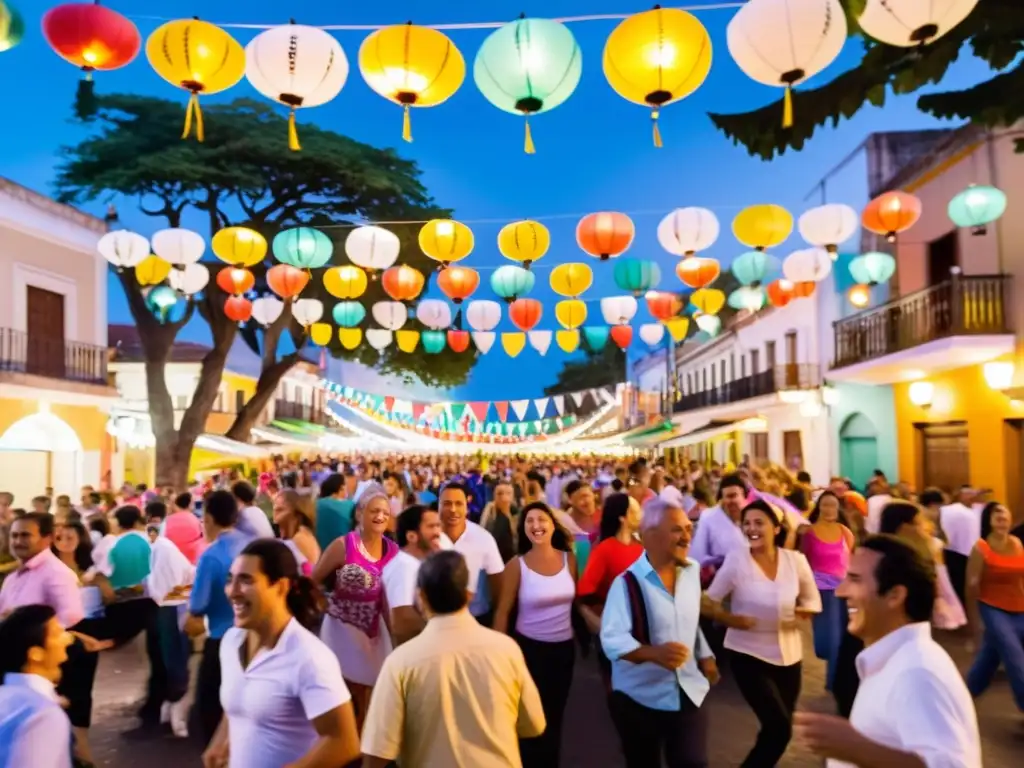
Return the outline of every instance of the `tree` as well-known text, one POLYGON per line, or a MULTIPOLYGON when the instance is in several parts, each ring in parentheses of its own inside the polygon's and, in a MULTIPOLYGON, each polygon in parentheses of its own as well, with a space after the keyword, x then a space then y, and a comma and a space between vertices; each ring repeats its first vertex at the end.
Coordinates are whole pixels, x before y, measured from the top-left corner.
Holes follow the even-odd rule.
MULTIPOLYGON (((883 106, 888 89, 897 95, 915 93, 927 85, 939 83, 966 45, 994 71, 992 78, 966 89, 925 94, 917 99, 918 110, 941 119, 960 119, 991 128, 1011 125, 1024 116, 1024 59, 1018 55, 1024 50, 1024 4, 1017 0, 981 0, 967 18, 944 36, 922 48, 901 48, 881 44, 864 36, 856 23, 866 0, 841 0, 847 15, 851 37, 860 36, 865 52, 860 64, 823 85, 793 92, 795 122, 791 128, 782 128, 782 99, 757 110, 740 114, 710 114, 713 123, 735 143, 743 145, 751 155, 769 160, 791 148, 799 151, 819 127, 829 122, 834 126, 856 114, 865 104, 883 106)), ((1017 141, 1017 151, 1024 151, 1024 143, 1017 141)))
POLYGON ((615 385, 624 381, 626 377, 626 352, 609 340, 602 350, 595 352, 587 347, 584 359, 566 361, 559 373, 556 382, 543 390, 546 395, 568 394, 572 392, 615 385))
MULTIPOLYGON (((137 199, 140 211, 168 226, 180 226, 187 211, 196 210, 206 218, 209 235, 230 224, 251 226, 270 238, 280 229, 301 224, 330 225, 340 233, 354 221, 418 221, 451 213, 436 206, 421 182, 419 168, 390 149, 379 149, 313 126, 303 126, 303 151, 287 150, 285 121, 270 105, 246 99, 206 107, 206 143, 181 140, 182 103, 134 95, 98 96, 92 133, 75 146, 64 148, 55 183, 58 200, 79 203, 122 196, 137 199)), ((144 350, 150 413, 156 438, 157 482, 183 487, 191 453, 215 400, 227 358, 238 329, 222 312, 225 296, 213 281, 179 321, 160 324, 146 307, 143 292, 130 269, 119 274, 144 350), (193 399, 177 428, 163 372, 175 339, 197 308, 210 327, 213 347, 202 362, 200 378, 193 399)), ((263 331, 250 324, 241 330, 244 338, 263 359, 256 395, 245 405, 228 435, 245 440, 253 423, 298 357, 298 352, 280 354, 280 341, 286 331, 294 336, 296 350, 303 345, 303 333, 286 310, 279 321, 263 331)), ((443 362, 445 370, 436 374, 455 382, 463 380, 474 360, 472 355, 425 361, 419 356, 359 348, 359 360, 391 370, 429 371, 443 362)), ((400 261, 423 268, 428 261, 417 249, 405 247, 400 261)), ((337 250, 334 262, 344 261, 343 251, 337 250)), ((319 276, 314 274, 310 286, 320 285, 319 276)))

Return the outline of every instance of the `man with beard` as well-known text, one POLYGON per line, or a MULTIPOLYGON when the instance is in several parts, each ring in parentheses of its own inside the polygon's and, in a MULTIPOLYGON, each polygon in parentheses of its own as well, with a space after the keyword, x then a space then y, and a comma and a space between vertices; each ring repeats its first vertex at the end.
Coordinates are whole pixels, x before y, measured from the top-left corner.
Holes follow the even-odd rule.
POLYGON ((416 604, 416 586, 419 569, 427 555, 442 548, 442 528, 439 512, 417 504, 406 509, 398 517, 396 538, 402 549, 384 568, 381 576, 391 614, 390 626, 395 647, 418 635, 425 626, 425 619, 416 604))

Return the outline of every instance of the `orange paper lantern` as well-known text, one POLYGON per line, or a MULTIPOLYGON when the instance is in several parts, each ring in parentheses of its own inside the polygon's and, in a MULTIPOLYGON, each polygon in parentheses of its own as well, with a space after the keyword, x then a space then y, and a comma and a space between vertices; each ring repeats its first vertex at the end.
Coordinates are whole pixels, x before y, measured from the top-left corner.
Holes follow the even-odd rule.
POLYGON ((423 289, 425 281, 424 275, 414 268, 404 265, 390 267, 382 275, 382 286, 387 294, 395 301, 410 301, 418 297, 423 289))
POLYGON ((694 256, 682 259, 676 266, 676 274, 683 283, 690 287, 698 290, 706 287, 713 283, 720 275, 720 264, 715 260, 710 258, 694 256))
POLYGON ((651 291, 646 294, 646 304, 651 315, 656 319, 662 321, 667 320, 679 314, 683 307, 683 301, 679 295, 668 292, 651 291))
POLYGON ((248 321, 252 313, 252 302, 245 298, 240 296, 232 296, 225 301, 224 308, 224 312, 226 317, 234 322, 241 323, 248 321))
POLYGON ((309 282, 309 272, 287 264, 278 264, 268 270, 266 276, 267 283, 271 290, 281 298, 285 300, 291 299, 299 295, 309 282))
POLYGON ((633 336, 633 328, 629 325, 615 325, 610 330, 610 335, 615 344, 625 350, 631 343, 633 336))
POLYGON ((457 305, 473 294, 479 285, 480 279, 479 275, 474 269, 460 266, 451 266, 442 270, 437 279, 438 286, 443 293, 457 305))
POLYGON ((224 292, 236 295, 244 294, 252 289, 255 283, 255 278, 252 272, 246 269, 239 267, 227 267, 219 270, 216 280, 217 284, 224 292))
POLYGON ((767 286, 766 291, 768 298, 773 306, 782 308, 787 305, 794 297, 794 284, 786 280, 779 279, 772 282, 767 286))
POLYGON ((818 284, 812 281, 804 281, 800 282, 792 283, 792 290, 794 299, 806 298, 812 296, 814 293, 818 284))
POLYGON ((585 215, 577 225, 577 241, 581 249, 592 256, 605 260, 621 255, 630 247, 636 232, 632 221, 626 214, 615 212, 600 212, 585 215))
POLYGON ((470 342, 470 332, 462 330, 447 330, 447 340, 449 348, 458 353, 464 352, 468 349, 470 342))
POLYGON ((508 314, 510 319, 515 326, 522 331, 527 332, 534 328, 539 322, 542 316, 543 308, 539 300, 528 298, 521 298, 512 302, 509 308, 508 314))
POLYGON ((920 218, 922 207, 920 199, 913 195, 896 190, 886 192, 873 199, 865 208, 862 214, 862 224, 870 231, 884 236, 891 242, 895 240, 897 234, 910 228, 920 218))

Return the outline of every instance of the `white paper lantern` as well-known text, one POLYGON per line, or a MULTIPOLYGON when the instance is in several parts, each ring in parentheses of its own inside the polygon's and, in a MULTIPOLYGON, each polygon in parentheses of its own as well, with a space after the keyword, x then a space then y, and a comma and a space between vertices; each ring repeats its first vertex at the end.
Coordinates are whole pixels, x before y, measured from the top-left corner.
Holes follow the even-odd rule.
POLYGON ((552 331, 548 330, 534 330, 527 333, 528 340, 532 348, 539 352, 541 356, 545 356, 549 349, 552 341, 553 335, 552 331))
POLYGON ((802 214, 798 220, 798 228, 801 235, 808 244, 824 248, 835 259, 839 245, 854 235, 860 224, 857 212, 846 204, 826 204, 810 209, 802 214))
POLYGON ((488 331, 475 331, 471 333, 474 344, 481 354, 487 354, 493 346, 496 338, 496 333, 488 331))
POLYGON ((419 302, 416 308, 416 318, 424 325, 433 330, 442 330, 447 328, 451 325, 452 319, 450 307, 445 301, 437 299, 426 299, 419 302))
POLYGON ((891 46, 912 47, 927 44, 943 36, 965 19, 978 4, 977 0, 881 0, 866 0, 864 9, 857 22, 866 35, 891 46))
POLYGON ((408 318, 408 309, 403 303, 394 301, 379 301, 374 304, 371 309, 371 313, 375 321, 385 329, 392 331, 398 330, 402 328, 408 318))
POLYGON ((346 81, 349 70, 348 62, 340 43, 329 33, 319 28, 293 24, 268 29, 257 35, 246 47, 246 77, 256 90, 266 97, 289 108, 289 147, 293 150, 300 149, 295 123, 295 109, 320 106, 338 95, 346 81))
POLYGON ((386 329, 376 328, 371 328, 366 330, 365 335, 367 342, 375 349, 379 351, 384 349, 392 343, 393 337, 392 331, 386 329))
POLYGON ((664 338, 665 328, 661 323, 643 324, 639 329, 639 336, 649 347, 654 347, 660 344, 664 338))
POLYGON ((712 336, 717 335, 721 328, 721 320, 717 315, 704 314, 700 314, 695 317, 695 321, 699 329, 712 336))
POLYGON ((150 243, 145 237, 129 230, 117 230, 104 234, 97 243, 97 250, 109 263, 119 270, 135 267, 150 255, 150 243))
POLYGON ((685 256, 708 249, 719 237, 720 226, 717 218, 713 212, 707 209, 698 207, 687 207, 677 209, 668 214, 659 224, 657 234, 659 242, 666 251, 678 256, 685 256))
POLYGON ((819 282, 824 279, 830 274, 832 267, 832 261, 827 252, 820 248, 810 248, 793 251, 783 262, 782 269, 785 279, 792 283, 813 282, 819 282))
POLYGON ((753 80, 768 85, 785 87, 783 127, 787 128, 792 126, 791 88, 816 74, 834 61, 841 51, 847 37, 846 16, 839 0, 750 0, 735 13, 727 27, 727 42, 730 53, 742 71, 753 80))
POLYGON ((489 300, 473 300, 467 306, 465 312, 467 322, 474 331, 488 332, 493 330, 501 320, 501 307, 497 302, 489 300))
POLYGON ((324 310, 324 305, 319 299, 301 298, 294 301, 292 309, 293 316, 297 322, 304 327, 308 327, 317 322, 322 318, 324 310))
POLYGON ((352 263, 366 270, 371 273, 389 268, 394 264, 400 254, 401 244, 398 236, 389 230, 375 226, 362 226, 353 230, 345 240, 345 252, 352 263))
POLYGON ((631 296, 615 296, 601 299, 600 305, 604 321, 610 325, 623 325, 629 323, 635 315, 638 309, 638 304, 635 298, 631 296))
POLYGON ((265 327, 272 325, 282 314, 284 307, 284 303, 276 297, 272 296, 263 296, 252 301, 252 317, 261 325, 265 327))
POLYGON ((170 228, 157 231, 152 237, 151 241, 153 253, 165 261, 176 266, 183 266, 197 263, 202 257, 206 248, 205 240, 199 233, 183 228, 170 228))
POLYGON ((206 265, 198 263, 189 263, 180 268, 172 268, 168 274, 169 286, 179 293, 187 297, 196 295, 206 287, 209 281, 209 270, 206 265))

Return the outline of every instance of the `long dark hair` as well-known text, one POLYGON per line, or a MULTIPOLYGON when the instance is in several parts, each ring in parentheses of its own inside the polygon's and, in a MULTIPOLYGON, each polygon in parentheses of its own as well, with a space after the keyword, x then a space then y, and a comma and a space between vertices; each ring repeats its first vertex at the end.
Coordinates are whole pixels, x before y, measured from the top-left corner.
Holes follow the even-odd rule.
POLYGON ((548 505, 543 502, 533 502, 525 507, 520 513, 517 527, 518 555, 524 555, 532 549, 532 544, 526 532, 526 521, 529 513, 534 510, 541 510, 549 517, 554 527, 551 542, 554 549, 566 552, 570 552, 572 548, 571 536, 565 528, 561 525, 548 505))
POLYGON ((997 509, 1003 506, 1001 502, 991 501, 986 504, 981 513, 980 518, 981 527, 980 538, 986 541, 992 530, 991 519, 997 509))
POLYGON ((625 493, 613 493, 606 498, 603 505, 599 533, 599 540, 603 541, 616 536, 621 526, 623 518, 628 514, 631 497, 625 493))
POLYGON ((773 525, 779 527, 780 531, 774 536, 774 543, 776 547, 781 549, 785 546, 788 536, 789 529, 785 519, 785 515, 775 510, 775 508, 763 499, 756 499, 744 507, 741 512, 741 523, 746 517, 749 511, 760 511, 769 518, 773 525))
POLYGON ((842 502, 838 495, 830 490, 824 490, 818 497, 811 512, 808 517, 808 521, 813 525, 819 520, 821 502, 825 497, 830 497, 836 500, 838 507, 838 511, 837 522, 852 530, 847 517, 843 509, 842 502))
POLYGON ((301 575, 294 552, 280 540, 265 538, 255 540, 246 546, 240 554, 259 558, 261 570, 272 585, 283 579, 289 580, 289 589, 286 599, 286 604, 290 613, 307 629, 315 630, 326 607, 326 601, 322 593, 310 578, 301 575))
MULTIPOLYGON (((78 538, 78 543, 73 554, 75 564, 79 571, 84 572, 88 571, 94 564, 92 554, 93 544, 89 533, 81 522, 73 521, 62 523, 60 527, 68 528, 74 530, 78 538)), ((51 551, 59 557, 55 541, 51 546, 51 551)))

